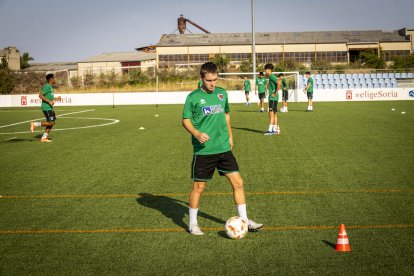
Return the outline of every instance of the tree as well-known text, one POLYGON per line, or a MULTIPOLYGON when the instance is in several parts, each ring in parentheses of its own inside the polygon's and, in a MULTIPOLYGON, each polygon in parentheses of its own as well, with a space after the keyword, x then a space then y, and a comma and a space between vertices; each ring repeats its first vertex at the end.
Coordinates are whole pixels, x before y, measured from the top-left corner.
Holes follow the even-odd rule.
POLYGON ((3 57, 1 61, 0 68, 0 94, 10 94, 13 90, 15 86, 13 71, 12 73, 10 69, 9 70, 8 63, 5 57, 3 57))
POLYGON ((377 51, 373 50, 367 50, 365 51, 361 51, 360 55, 362 63, 365 67, 377 69, 381 69, 385 68, 385 61, 382 57, 382 55, 378 56, 378 55, 377 51))
POLYGON ((246 60, 242 60, 240 66, 240 71, 242 72, 246 72, 251 73, 253 71, 253 67, 252 62, 251 60, 245 59, 246 60))
POLYGON ((29 53, 24 53, 20 58, 20 65, 21 69, 24 69, 30 67, 29 62, 29 61, 33 61, 35 59, 31 57, 30 57, 29 53))
POLYGON ((224 55, 220 54, 217 55, 210 61, 217 65, 219 72, 226 72, 227 69, 230 62, 230 59, 224 55))
POLYGON ((394 57, 392 61, 393 61, 393 65, 392 68, 395 69, 405 69, 414 68, 414 54, 409 55, 411 56, 402 56, 394 57))

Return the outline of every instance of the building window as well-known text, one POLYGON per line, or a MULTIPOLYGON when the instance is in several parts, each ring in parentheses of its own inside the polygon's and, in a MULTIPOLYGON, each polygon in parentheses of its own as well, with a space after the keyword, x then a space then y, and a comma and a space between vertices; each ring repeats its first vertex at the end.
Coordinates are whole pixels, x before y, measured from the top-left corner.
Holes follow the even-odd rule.
POLYGON ((393 58, 398 57, 405 57, 410 55, 410 51, 408 50, 390 50, 388 51, 382 51, 382 54, 385 61, 392 61, 393 58))
POLYGON ((188 62, 188 55, 184 54, 178 54, 176 55, 159 55, 159 66, 162 67, 168 67, 175 66, 175 64, 187 64, 188 62))
POLYGON ((209 54, 190 54, 190 63, 204 63, 210 61, 210 59, 209 54))
POLYGON ((339 63, 346 63, 347 61, 347 52, 345 51, 331 51, 327 52, 317 52, 316 55, 316 59, 319 60, 323 60, 328 62, 339 63))
POLYGON ((283 58, 283 54, 281 53, 257 53, 258 64, 259 63, 276 63, 281 62, 283 58))

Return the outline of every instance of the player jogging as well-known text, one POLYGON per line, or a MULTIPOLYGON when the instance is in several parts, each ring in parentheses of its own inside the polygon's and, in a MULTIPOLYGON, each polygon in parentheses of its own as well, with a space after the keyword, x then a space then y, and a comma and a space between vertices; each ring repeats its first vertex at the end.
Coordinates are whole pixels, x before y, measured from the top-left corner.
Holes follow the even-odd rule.
POLYGON ((249 94, 251 90, 251 87, 250 80, 247 79, 247 77, 244 78, 244 82, 243 87, 244 85, 244 90, 246 98, 246 106, 249 106, 250 105, 249 94))
POLYGON ((281 112, 288 112, 288 106, 287 102, 289 97, 289 91, 288 93, 289 86, 286 79, 284 78, 284 74, 282 73, 280 74, 279 75, 282 82, 282 105, 281 112))
POLYGON ((279 98, 279 91, 281 88, 281 83, 280 79, 279 82, 276 77, 272 72, 273 68, 274 68, 272 64, 266 64, 265 67, 265 72, 269 79, 268 85, 269 103, 269 126, 268 131, 263 134, 266 135, 273 135, 280 134, 280 129, 278 125, 277 110, 277 106, 279 98))
POLYGON ((259 73, 259 77, 257 80, 256 78, 255 94, 259 96, 258 97, 260 101, 260 112, 264 112, 264 100, 266 97, 266 93, 267 81, 265 77, 264 79, 264 73, 262 72, 259 73))
POLYGON ((308 71, 307 73, 306 71, 307 85, 304 90, 304 94, 305 92, 307 94, 308 102, 308 106, 306 112, 314 111, 313 110, 313 94, 314 82, 311 76, 311 73, 308 71))
POLYGON ((246 205, 243 184, 243 180, 240 174, 237 162, 231 150, 233 145, 232 130, 230 120, 228 98, 227 91, 215 85, 218 78, 217 66, 211 62, 207 62, 201 66, 200 75, 203 81, 202 87, 194 91, 188 95, 184 106, 182 123, 184 127, 192 136, 192 142, 194 149, 194 155, 191 167, 191 172, 193 181, 193 186, 189 200, 189 225, 188 232, 194 235, 202 235, 204 234, 198 225, 197 216, 201 196, 205 188, 207 181, 211 180, 216 168, 221 176, 226 176, 233 188, 233 196, 238 212, 239 216, 247 222, 250 230, 259 230, 263 225, 248 219, 246 209, 246 205))
POLYGON ((48 74, 46 77, 47 83, 42 89, 40 93, 39 92, 39 97, 42 101, 41 108, 46 118, 46 122, 42 122, 38 121, 34 122, 30 122, 31 133, 34 133, 35 128, 41 126, 46 127, 45 132, 42 136, 40 140, 42 142, 53 142, 48 136, 53 126, 55 125, 56 117, 53 106, 54 106, 55 100, 60 100, 60 97, 55 99, 53 86, 55 83, 55 79, 53 74, 48 74))

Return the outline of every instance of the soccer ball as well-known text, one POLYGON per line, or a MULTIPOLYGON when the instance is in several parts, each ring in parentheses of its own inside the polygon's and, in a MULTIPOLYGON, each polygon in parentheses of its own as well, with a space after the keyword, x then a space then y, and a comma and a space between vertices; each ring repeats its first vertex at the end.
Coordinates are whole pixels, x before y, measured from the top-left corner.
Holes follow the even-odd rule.
POLYGON ((245 237, 248 232, 248 223, 240 217, 236 216, 228 219, 225 225, 225 229, 227 236, 231 239, 240 239, 244 237, 245 237))

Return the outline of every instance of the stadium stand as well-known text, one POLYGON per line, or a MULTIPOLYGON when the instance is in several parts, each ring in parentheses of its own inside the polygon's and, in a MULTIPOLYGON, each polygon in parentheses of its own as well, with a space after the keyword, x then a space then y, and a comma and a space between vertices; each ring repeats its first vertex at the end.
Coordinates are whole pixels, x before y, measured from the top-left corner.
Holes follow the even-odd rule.
MULTIPOLYGON (((414 73, 373 73, 369 74, 367 73, 363 74, 320 74, 312 75, 312 77, 315 81, 315 89, 354 89, 377 88, 398 88, 398 84, 397 79, 403 80, 406 79, 414 79, 414 73)), ((301 82, 300 83, 300 88, 304 88, 306 86, 307 80, 304 75, 300 75, 301 82)))

